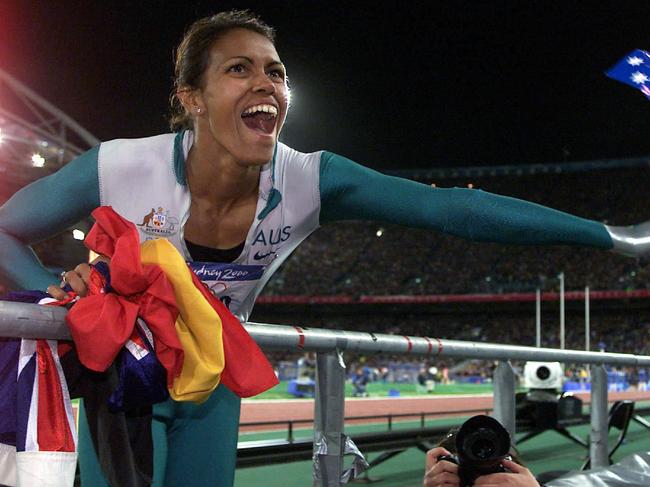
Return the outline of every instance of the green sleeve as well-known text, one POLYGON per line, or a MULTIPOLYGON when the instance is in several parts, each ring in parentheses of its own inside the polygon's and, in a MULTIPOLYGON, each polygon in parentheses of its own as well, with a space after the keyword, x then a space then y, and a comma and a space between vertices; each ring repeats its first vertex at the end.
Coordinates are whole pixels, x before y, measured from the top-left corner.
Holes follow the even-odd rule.
POLYGON ((59 282, 58 276, 52 274, 43 267, 29 245, 52 236, 87 216, 100 204, 97 161, 99 145, 75 159, 55 173, 39 180, 21 189, 0 207, 0 282, 14 288, 45 290, 48 285, 59 282))
POLYGON ((325 223, 340 220, 360 219, 373 220, 435 230, 473 240, 517 244, 567 244, 597 247, 607 249, 612 248, 612 241, 604 225, 598 222, 585 219, 529 202, 473 189, 455 188, 447 189, 435 188, 406 179, 388 176, 369 169, 333 153, 323 152, 321 157, 320 178, 321 207, 320 222, 325 223))

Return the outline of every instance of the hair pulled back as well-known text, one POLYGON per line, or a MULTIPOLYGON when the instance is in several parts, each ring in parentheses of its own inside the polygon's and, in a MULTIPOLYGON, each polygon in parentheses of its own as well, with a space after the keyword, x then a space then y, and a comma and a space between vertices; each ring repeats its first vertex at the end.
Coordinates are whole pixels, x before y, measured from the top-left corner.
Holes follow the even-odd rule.
POLYGON ((274 43, 276 31, 249 10, 231 10, 197 20, 189 27, 175 52, 175 65, 173 90, 170 96, 170 116, 169 121, 171 130, 175 132, 180 130, 193 128, 193 122, 191 117, 185 110, 177 96, 178 91, 198 89, 202 87, 203 75, 209 64, 211 47, 219 38, 232 29, 242 28, 261 34, 274 43))

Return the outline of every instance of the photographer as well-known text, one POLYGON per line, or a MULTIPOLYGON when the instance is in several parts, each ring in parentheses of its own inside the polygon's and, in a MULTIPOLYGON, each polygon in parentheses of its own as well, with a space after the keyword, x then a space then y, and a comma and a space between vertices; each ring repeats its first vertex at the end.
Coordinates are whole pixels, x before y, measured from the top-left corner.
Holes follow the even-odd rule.
MULTIPOLYGON (((445 460, 437 460, 442 456, 451 456, 451 453, 445 447, 438 446, 428 451, 426 457, 426 464, 425 475, 423 481, 423 487, 437 487, 441 486, 450 487, 460 487, 460 478, 458 474, 458 465, 452 462, 445 460)), ((510 460, 503 460, 502 465, 510 472, 490 474, 478 477, 473 486, 485 486, 537 487, 541 486, 530 471, 522 465, 510 460)))
POLYGON ((509 434, 497 420, 488 416, 480 415, 468 419, 458 430, 454 429, 434 448, 427 452, 425 475, 423 481, 423 487, 454 486, 458 487, 485 486, 541 487, 530 471, 521 464, 511 446, 509 434))

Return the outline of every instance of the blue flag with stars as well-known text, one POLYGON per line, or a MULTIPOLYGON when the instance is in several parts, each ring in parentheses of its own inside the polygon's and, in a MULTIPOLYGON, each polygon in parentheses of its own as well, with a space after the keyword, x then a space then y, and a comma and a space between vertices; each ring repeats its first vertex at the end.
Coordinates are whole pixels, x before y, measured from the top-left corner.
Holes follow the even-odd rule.
POLYGON ((618 81, 625 83, 641 91, 646 97, 650 99, 650 53, 640 49, 631 52, 614 66, 606 72, 607 76, 618 81))

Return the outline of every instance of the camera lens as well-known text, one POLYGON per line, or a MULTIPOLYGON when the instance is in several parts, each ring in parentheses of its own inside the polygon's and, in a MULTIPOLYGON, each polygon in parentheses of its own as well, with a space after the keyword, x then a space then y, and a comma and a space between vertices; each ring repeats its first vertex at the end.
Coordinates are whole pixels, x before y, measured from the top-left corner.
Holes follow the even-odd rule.
POLYGON ((550 369, 545 366, 541 366, 537 369, 536 373, 537 377, 541 380, 546 380, 550 377, 551 373, 550 369))
POLYGON ((481 460, 485 460, 491 458, 495 451, 495 444, 490 440, 486 438, 478 438, 471 446, 472 455, 476 458, 481 460))
POLYGON ((493 430, 485 427, 478 427, 475 431, 468 434, 465 438, 463 447, 466 452, 477 461, 487 460, 493 457, 501 442, 493 430))
POLYGON ((498 421, 488 416, 479 415, 469 419, 463 425, 459 431, 456 438, 456 446, 459 458, 460 465, 470 464, 477 468, 482 468, 494 463, 498 464, 501 458, 507 453, 510 446, 510 438, 508 433, 498 421))

